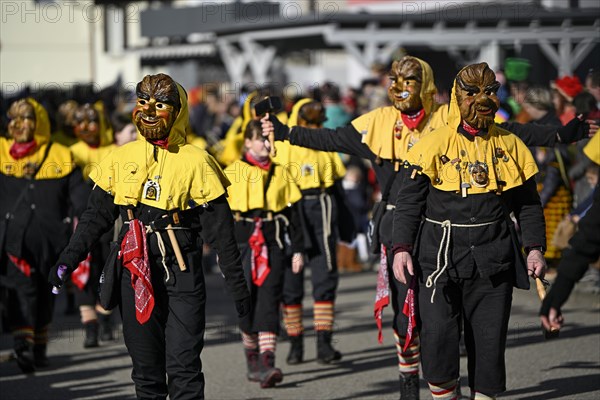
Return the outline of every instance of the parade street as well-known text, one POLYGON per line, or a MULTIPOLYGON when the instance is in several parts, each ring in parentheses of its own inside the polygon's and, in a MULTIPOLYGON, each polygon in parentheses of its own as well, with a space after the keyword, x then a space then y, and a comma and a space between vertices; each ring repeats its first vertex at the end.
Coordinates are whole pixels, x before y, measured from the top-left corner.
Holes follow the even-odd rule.
MULTIPOLYGON (((336 308, 335 347, 344 354, 340 364, 323 366, 315 362, 315 338, 312 328, 306 330, 305 363, 290 367, 284 362, 290 344, 282 338, 278 343, 276 364, 284 371, 284 381, 275 388, 264 389, 246 380, 246 366, 237 328, 233 301, 227 296, 220 274, 212 274, 207 277, 208 294, 206 339, 202 358, 206 384, 205 397, 210 400, 225 399, 319 399, 326 400, 359 399, 398 399, 398 370, 391 326, 391 306, 384 310, 384 344, 378 344, 373 314, 374 289, 376 280, 376 272, 341 275, 336 308)), ((543 338, 537 314, 540 302, 534 289, 528 292, 518 290, 514 292, 506 355, 507 369, 507 392, 498 397, 504 399, 600 399, 600 296, 575 291, 564 308, 566 323, 558 339, 548 341, 543 338)), ((65 302, 63 293, 58 300, 49 349, 51 367, 36 372, 29 376, 22 374, 14 361, 9 359, 12 343, 9 335, 3 334, 0 341, 2 360, 0 367, 0 400, 135 399, 133 384, 130 379, 131 363, 119 331, 115 342, 103 343, 96 349, 82 349, 84 333, 77 316, 64 316, 65 302)), ((468 396, 466 361, 466 357, 461 358, 462 394, 468 396)), ((430 398, 425 381, 421 380, 421 400, 430 398)), ((309 328, 313 316, 305 311, 305 323, 309 328)), ((311 310, 312 304, 307 302, 304 310, 311 310)))

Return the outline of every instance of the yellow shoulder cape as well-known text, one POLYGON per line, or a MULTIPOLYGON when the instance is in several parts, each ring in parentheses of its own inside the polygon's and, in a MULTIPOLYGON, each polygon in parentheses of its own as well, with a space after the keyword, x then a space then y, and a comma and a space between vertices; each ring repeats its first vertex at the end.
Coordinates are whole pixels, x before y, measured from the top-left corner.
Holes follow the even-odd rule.
POLYGON ((600 136, 597 132, 593 137, 583 149, 585 155, 592 161, 597 164, 600 164, 600 136))
MULTIPOLYGON (((274 160, 285 167, 287 179, 291 179, 303 190, 319 188, 324 189, 333 185, 336 180, 342 178, 345 174, 346 170, 340 157, 337 153, 319 151, 298 146, 292 145, 287 141, 282 142, 276 142, 277 155, 274 160)), ((295 104, 290 114, 288 122, 288 126, 292 127, 296 125, 300 108, 304 105, 315 100, 309 99, 302 99, 295 104)))
MULTIPOLYGON (((13 159, 10 153, 10 149, 14 142, 13 139, 0 138, 0 173, 17 178, 23 178, 25 167, 28 163, 39 164, 42 160, 50 139, 50 124, 47 112, 41 105, 31 98, 27 98, 26 101, 33 106, 36 117, 36 126, 34 134, 34 138, 38 146, 37 150, 32 154, 17 160, 13 159)), ((34 179, 38 180, 47 179, 58 179, 66 176, 74 170, 74 164, 71 154, 65 146, 57 143, 53 143, 46 159, 34 179)))
POLYGON ((156 147, 156 161, 154 157, 154 146, 145 140, 137 140, 117 148, 101 161, 90 173, 90 177, 99 187, 113 195, 115 204, 135 206, 139 203, 166 210, 178 209, 185 210, 200 204, 204 204, 224 194, 229 182, 216 162, 207 152, 185 142, 185 137, 189 120, 186 95, 182 87, 178 86, 180 95, 181 109, 169 134, 169 145, 167 149, 156 147), (143 197, 144 186, 149 179, 156 181, 161 189, 157 200, 143 197))
POLYGON ((245 212, 253 210, 260 210, 276 212, 280 211, 301 199, 301 192, 297 185, 292 181, 286 178, 286 174, 284 168, 280 165, 276 163, 271 164, 274 171, 265 197, 264 189, 268 172, 258 167, 249 164, 241 160, 236 160, 233 164, 229 165, 225 170, 226 175, 232 183, 228 190, 229 194, 228 200, 231 208, 234 211, 245 212))
POLYGON ((538 170, 535 160, 526 145, 515 135, 498 127, 494 123, 488 130, 488 134, 482 137, 476 136, 473 141, 468 139, 456 131, 461 121, 460 112, 456 98, 454 86, 447 119, 448 123, 420 140, 408 154, 407 162, 422 169, 418 172, 428 175, 434 188, 439 190, 461 192, 461 183, 471 183, 471 177, 468 168, 469 164, 478 161, 487 163, 489 182, 485 187, 477 187, 473 184, 468 189, 468 194, 477 194, 510 189, 521 185, 536 174, 538 170))

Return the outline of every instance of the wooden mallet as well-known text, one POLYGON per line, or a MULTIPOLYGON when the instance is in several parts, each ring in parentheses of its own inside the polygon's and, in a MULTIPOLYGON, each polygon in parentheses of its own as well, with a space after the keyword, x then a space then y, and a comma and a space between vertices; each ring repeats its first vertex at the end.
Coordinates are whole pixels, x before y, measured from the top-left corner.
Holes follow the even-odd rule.
MULTIPOLYGON (((282 109, 281 98, 272 96, 267 96, 262 100, 255 105, 255 112, 257 116, 262 118, 265 114, 277 112, 282 109)), ((275 158, 276 154, 275 141, 274 136, 274 132, 271 132, 268 136, 268 140, 271 146, 270 151, 270 156, 275 158)))

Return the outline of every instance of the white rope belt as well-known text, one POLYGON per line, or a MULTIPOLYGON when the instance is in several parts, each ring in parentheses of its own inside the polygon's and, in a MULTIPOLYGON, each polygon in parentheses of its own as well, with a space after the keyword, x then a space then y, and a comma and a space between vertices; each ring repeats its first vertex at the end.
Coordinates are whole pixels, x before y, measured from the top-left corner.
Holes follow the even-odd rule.
POLYGON ((322 212, 323 238, 323 242, 328 270, 331 271, 333 267, 332 262, 331 256, 331 252, 329 246, 329 237, 331 234, 332 203, 331 197, 327 193, 323 193, 319 195, 319 199, 321 206, 322 212))
MULTIPOLYGON (((165 281, 166 283, 170 279, 170 275, 169 270, 166 264, 166 248, 162 236, 158 230, 153 230, 150 225, 144 225, 146 230, 146 234, 148 235, 152 233, 155 233, 157 237, 157 244, 162 257, 161 260, 166 276, 165 281)), ((182 227, 165 227, 164 230, 187 230, 190 228, 182 227)), ((125 221, 124 224, 129 224, 131 221, 125 221)))
POLYGON ((427 277, 426 283, 426 287, 430 289, 433 285, 433 290, 431 298, 431 303, 433 303, 436 290, 436 284, 438 279, 448 267, 448 252, 450 243, 452 228, 473 228, 491 225, 498 222, 497 220, 478 224, 452 224, 450 220, 439 221, 433 220, 429 218, 425 218, 426 221, 442 226, 443 232, 438 251, 437 258, 436 270, 427 277), (440 269, 442 250, 444 257, 444 264, 440 269))
POLYGON ((170 274, 166 264, 166 250, 164 242, 161 235, 159 231, 154 231, 151 226, 147 225, 146 228, 146 233, 148 234, 155 233, 157 237, 157 244, 162 257, 161 260, 166 275, 165 282, 168 282, 170 278, 170 274))
MULTIPOLYGON (((284 249, 284 246, 280 239, 280 226, 279 224, 280 220, 283 221, 285 227, 289 226, 289 221, 285 215, 281 214, 277 214, 271 218, 258 218, 263 222, 275 222, 275 237, 277 244, 280 249, 284 249)), ((244 222, 255 223, 255 219, 246 217, 240 217, 239 220, 244 222)))

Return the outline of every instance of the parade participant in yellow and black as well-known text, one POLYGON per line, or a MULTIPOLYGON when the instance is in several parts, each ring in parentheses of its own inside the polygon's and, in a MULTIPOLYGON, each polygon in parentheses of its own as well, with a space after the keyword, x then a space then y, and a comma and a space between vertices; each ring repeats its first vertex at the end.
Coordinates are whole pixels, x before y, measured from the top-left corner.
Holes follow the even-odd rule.
POLYGON ((252 325, 241 333, 248 369, 247 380, 260 382, 262 388, 272 387, 283 380, 283 374, 280 369, 275 367, 276 337, 279 331, 279 310, 282 299, 284 269, 291 269, 298 274, 303 266, 303 238, 298 203, 301 197, 300 189, 286 174, 284 166, 270 159, 269 152, 261 135, 261 127, 259 121, 249 121, 243 138, 245 151, 241 159, 228 166, 224 171, 232 183, 229 189, 229 203, 235 217, 235 234, 242 257, 246 279, 250 286, 254 312, 252 318, 252 325))
MULTIPOLYGON (((540 315, 543 326, 549 331, 553 329, 560 329, 564 323, 561 308, 570 295, 576 283, 584 276, 590 264, 598 260, 600 256, 600 237, 597 233, 600 229, 600 185, 597 184, 593 195, 593 203, 585 215, 578 223, 578 229, 569 242, 569 247, 564 250, 561 261, 558 266, 556 279, 543 301, 540 311, 540 315)), ((583 151, 590 160, 596 164, 600 164, 600 135, 596 134, 585 147, 583 151)))
POLYGON ((74 166, 71 154, 65 146, 50 142, 50 123, 46 110, 33 99, 27 98, 13 103, 7 113, 10 120, 8 125, 9 139, 0 137, 0 211, 3 217, 0 221, 0 282, 7 295, 6 299, 8 323, 14 337, 14 348, 18 365, 25 372, 31 372, 36 368, 48 365, 46 353, 48 338, 48 328, 52 318, 54 301, 49 291, 47 281, 50 267, 56 260, 59 252, 67 243, 70 235, 69 212, 79 215, 83 211, 89 188, 83 181, 81 171, 74 166))
MULTIPOLYGON (((314 326, 317 338, 317 361, 326 364, 339 361, 342 355, 331 346, 334 321, 334 307, 339 277, 337 268, 336 249, 338 238, 338 209, 335 182, 344 176, 345 168, 338 154, 318 151, 291 145, 287 142, 277 142, 277 160, 286 167, 288 177, 294 180, 302 191, 302 199, 300 203, 303 219, 307 261, 305 267, 310 267, 314 304, 313 308, 314 326)), ((286 268, 283 291, 283 320, 291 345, 287 360, 288 364, 297 364, 303 362, 304 342, 302 314, 303 310, 302 303, 304 296, 304 269, 298 273, 286 268)), ((288 127, 298 126, 310 128, 320 128, 325 120, 325 109, 320 102, 306 98, 299 101, 293 106, 288 122, 288 127)))
POLYGON ((139 133, 144 139, 134 141, 120 147, 108 155, 90 175, 95 184, 86 209, 69 244, 50 273, 49 282, 59 288, 66 277, 60 277, 58 272, 67 269, 67 274, 74 269, 101 235, 112 227, 118 215, 128 222, 119 234, 122 268, 119 304, 123 322, 123 337, 133 363, 132 377, 138 398, 204 399, 204 379, 200 357, 204 341, 206 291, 201 262, 203 241, 210 243, 218 252, 226 284, 236 303, 241 327, 245 326, 251 303, 233 232, 233 221, 226 197, 227 179, 212 157, 202 150, 185 142, 188 120, 187 99, 184 89, 166 74, 147 75, 136 87, 137 102, 132 115, 139 133))
POLYGON ((396 201, 394 216, 394 275, 397 281, 418 280, 421 352, 423 374, 435 399, 456 399, 460 359, 458 351, 461 323, 464 318, 465 342, 468 354, 469 384, 472 398, 488 399, 505 390, 505 364, 504 357, 513 286, 529 288, 528 275, 542 277, 546 268, 543 253, 546 241, 543 213, 534 179, 537 169, 534 158, 522 141, 493 123, 493 117, 499 105, 496 93, 499 85, 493 72, 485 62, 464 67, 457 75, 452 93, 447 124, 420 140, 408 154, 401 176, 402 185, 396 201), (526 264, 522 257, 508 212, 513 212, 521 228, 523 244, 528 254, 526 264), (417 263, 413 264, 411 254, 414 250, 417 263), (446 327, 440 336, 439 327, 446 327), (418 239, 417 233, 422 222, 418 239))
MULTIPOLYGON (((388 287, 388 276, 392 271, 392 215, 399 184, 394 178, 409 149, 422 137, 437 128, 446 124, 447 107, 435 104, 433 99, 436 89, 431 68, 425 61, 410 56, 406 56, 393 63, 390 72, 391 85, 387 91, 393 106, 376 109, 354 120, 349 126, 335 130, 295 127, 291 130, 272 116, 263 120, 263 135, 268 135, 269 130, 274 130, 276 141, 289 138, 290 144, 326 151, 336 151, 358 156, 371 161, 382 191, 382 202, 374 210, 371 231, 383 245, 386 251, 381 252, 383 268, 379 271, 375 310, 376 320, 380 328, 383 308, 389 303, 390 288, 394 313, 393 326, 400 373, 401 399, 418 399, 418 372, 419 356, 418 335, 412 339, 411 345, 405 349, 406 342, 405 337, 408 321, 402 311, 408 287, 396 280, 391 280, 388 287)), ((558 140, 567 143, 587 137, 587 126, 575 118, 569 125, 558 130, 553 127, 504 123, 500 126, 510 126, 510 130, 522 137, 527 144, 533 146, 553 146, 558 140)))
MULTIPOLYGON (((113 340, 113 328, 111 312, 101 307, 98 303, 98 284, 102 269, 110 251, 109 243, 113 238, 115 232, 109 231, 97 241, 86 258, 71 276, 71 280, 75 288, 75 297, 85 335, 83 344, 84 348, 93 348, 98 346, 99 333, 102 340, 107 341, 113 340)), ((78 106, 73 113, 73 130, 79 141, 69 147, 74 157, 75 163, 83 171, 84 177, 92 187, 93 183, 89 178, 90 172, 98 167, 100 162, 117 147, 113 142, 113 131, 105 115, 103 103, 99 101, 92 105, 88 103, 78 106)))
MULTIPOLYGON (((396 172, 410 147, 425 133, 442 124, 442 110, 434 103, 433 96, 436 91, 430 66, 422 60, 408 56, 393 63, 390 73, 392 81, 388 93, 393 106, 379 108, 356 119, 346 127, 335 130, 323 129, 311 129, 299 126, 289 128, 283 125, 273 116, 263 119, 263 134, 268 134, 269 130, 275 130, 277 140, 289 139, 291 144, 326 151, 335 151, 355 155, 371 161, 383 193, 383 200, 393 205, 398 188, 395 180, 396 172)), ((391 206, 387 211, 384 203, 382 216, 377 228, 383 248, 375 315, 380 325, 382 310, 389 298, 390 288, 394 313, 393 325, 400 375, 400 391, 402 399, 418 399, 418 373, 419 355, 418 338, 413 339, 411 348, 404 348, 407 320, 402 311, 407 291, 406 285, 394 280, 389 280, 389 290, 387 276, 391 272, 392 218, 391 206)))

